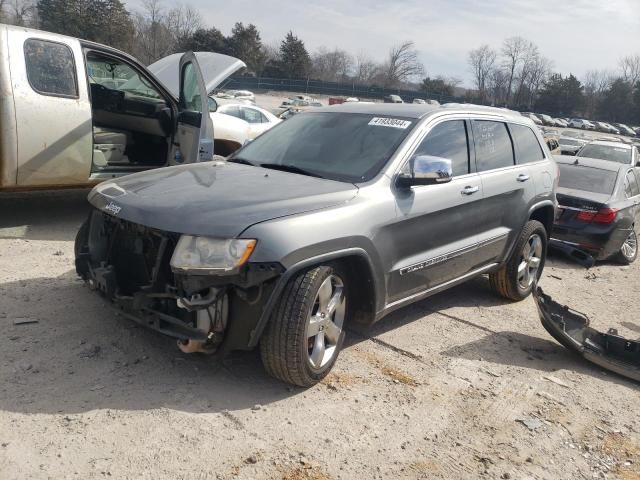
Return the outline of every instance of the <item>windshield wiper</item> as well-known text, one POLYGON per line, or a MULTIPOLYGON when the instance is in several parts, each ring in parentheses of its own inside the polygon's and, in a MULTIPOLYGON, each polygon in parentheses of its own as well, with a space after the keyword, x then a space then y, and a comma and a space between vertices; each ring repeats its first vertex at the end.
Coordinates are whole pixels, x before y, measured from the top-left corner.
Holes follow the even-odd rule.
POLYGON ((265 168, 294 173, 315 177, 320 178, 325 178, 320 175, 293 165, 286 165, 271 163, 263 163, 259 165, 264 168, 265 168))
POLYGON ((256 166, 257 165, 248 160, 244 159, 240 157, 234 157, 232 158, 227 160, 227 162, 243 164, 244 165, 256 166))

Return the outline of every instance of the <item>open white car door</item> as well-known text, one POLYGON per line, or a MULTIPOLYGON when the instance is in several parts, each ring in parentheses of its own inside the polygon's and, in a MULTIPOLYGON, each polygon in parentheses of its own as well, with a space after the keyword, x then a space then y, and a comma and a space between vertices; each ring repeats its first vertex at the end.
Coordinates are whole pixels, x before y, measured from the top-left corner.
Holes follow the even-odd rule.
POLYGON ((213 126, 209 115, 208 94, 235 72, 246 66, 241 60, 225 55, 209 52, 188 52, 183 54, 178 53, 167 56, 150 65, 148 69, 178 100, 179 110, 175 143, 172 164, 181 163, 188 163, 211 160, 213 153, 213 126))

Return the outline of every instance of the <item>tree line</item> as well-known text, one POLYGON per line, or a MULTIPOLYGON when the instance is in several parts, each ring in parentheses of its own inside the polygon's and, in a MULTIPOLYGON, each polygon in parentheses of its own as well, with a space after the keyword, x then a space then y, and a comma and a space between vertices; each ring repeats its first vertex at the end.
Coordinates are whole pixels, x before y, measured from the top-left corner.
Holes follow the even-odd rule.
MULTIPOLYGON (((354 55, 343 49, 322 47, 310 52, 301 38, 290 30, 278 44, 263 43, 258 27, 252 24, 236 23, 227 36, 214 26, 205 25, 201 13, 187 5, 167 5, 161 0, 143 0, 141 9, 129 11, 120 0, 0 0, 0 21, 55 32, 107 44, 131 54, 147 65, 171 53, 190 50, 220 52, 240 58, 247 64, 249 74, 283 78, 309 79, 369 86, 418 90, 433 96, 452 97, 462 80, 451 77, 427 75, 415 44, 408 40, 391 47, 382 61, 376 61, 363 53, 354 55)), ((543 112, 559 116, 581 116, 609 121, 640 124, 640 55, 624 57, 616 71, 592 70, 581 79, 571 74, 564 76, 555 72, 553 61, 541 54, 536 44, 520 36, 506 38, 497 50, 485 44, 468 52, 468 62, 475 88, 466 92, 465 101, 543 112)))
POLYGON ((533 110, 557 116, 583 116, 587 118, 613 122, 640 124, 640 55, 632 55, 620 59, 618 69, 614 71, 598 70, 588 71, 581 80, 572 74, 565 75, 555 72, 553 62, 542 55, 534 43, 520 36, 506 38, 498 50, 484 44, 468 53, 468 64, 473 76, 475 90, 467 92, 467 99, 475 102, 524 110, 533 110))
POLYGON ((454 88, 461 80, 445 77, 425 78, 425 71, 413 42, 405 41, 391 47, 384 61, 376 62, 363 53, 354 56, 345 50, 337 48, 329 49, 322 47, 310 53, 303 40, 291 31, 276 45, 264 44, 257 26, 237 22, 227 36, 217 28, 206 25, 198 11, 186 5, 168 6, 161 0, 143 0, 140 10, 128 11, 120 0, 0 0, 0 21, 68 35, 110 45, 133 55, 144 63, 149 64, 169 54, 187 50, 220 52, 240 58, 247 64, 249 72, 255 75, 352 83, 391 88, 411 88, 442 95, 452 95, 454 88))

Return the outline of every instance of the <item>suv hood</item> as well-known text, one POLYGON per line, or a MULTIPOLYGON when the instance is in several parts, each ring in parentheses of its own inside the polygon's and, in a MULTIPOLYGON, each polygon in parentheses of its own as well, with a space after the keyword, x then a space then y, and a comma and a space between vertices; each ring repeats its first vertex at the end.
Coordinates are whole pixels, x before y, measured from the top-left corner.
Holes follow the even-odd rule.
POLYGON ((97 185, 89 195, 90 204, 111 215, 128 221, 164 231, 222 238, 235 238, 251 225, 271 219, 330 207, 347 202, 357 195, 358 189, 352 184, 244 165, 224 162, 208 162, 163 168, 127 176, 97 185))
MULTIPOLYGON (((204 80, 207 92, 210 92, 216 88, 229 77, 236 72, 247 65, 237 58, 221 54, 209 52, 194 52, 204 80)), ((147 67, 150 72, 177 98, 179 97, 179 64, 183 53, 175 53, 159 60, 147 67)))

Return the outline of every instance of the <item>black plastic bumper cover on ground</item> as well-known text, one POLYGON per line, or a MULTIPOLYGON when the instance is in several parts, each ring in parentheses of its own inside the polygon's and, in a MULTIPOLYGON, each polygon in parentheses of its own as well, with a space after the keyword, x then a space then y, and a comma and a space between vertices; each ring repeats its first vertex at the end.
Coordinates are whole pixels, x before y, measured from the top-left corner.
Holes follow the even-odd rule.
POLYGON ((587 360, 611 371, 640 382, 640 342, 626 339, 618 335, 616 329, 610 329, 606 334, 589 327, 589 318, 585 315, 553 301, 551 297, 545 294, 541 288, 536 286, 533 293, 541 321, 545 329, 560 343, 567 348, 580 354, 587 360))

